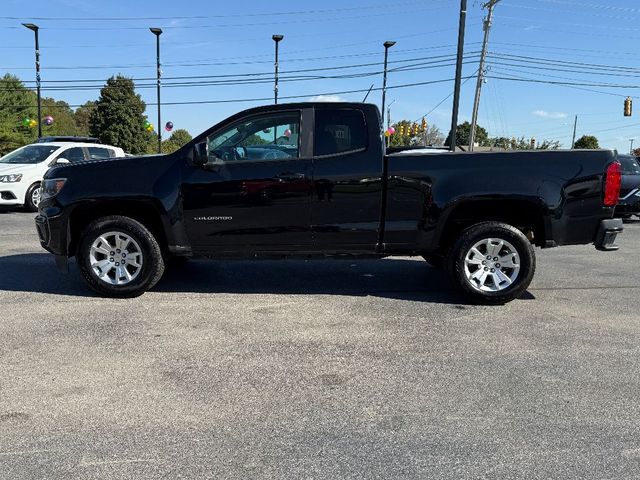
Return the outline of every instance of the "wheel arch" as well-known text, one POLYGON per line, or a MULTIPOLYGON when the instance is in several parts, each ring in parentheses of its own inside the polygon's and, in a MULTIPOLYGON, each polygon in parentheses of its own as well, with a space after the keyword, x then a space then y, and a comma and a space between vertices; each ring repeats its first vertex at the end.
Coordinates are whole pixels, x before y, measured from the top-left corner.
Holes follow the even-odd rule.
POLYGON ((545 207, 540 199, 512 199, 482 198, 480 199, 471 199, 455 203, 443 213, 438 243, 441 250, 445 250, 451 246, 461 232, 467 228, 478 223, 492 221, 503 222, 519 229, 528 237, 532 244, 542 247, 546 246, 547 236, 549 229, 545 207))
POLYGON ((69 231, 68 252, 69 256, 74 256, 81 241, 82 233, 91 222, 107 216, 117 215, 131 218, 141 223, 153 234, 163 251, 167 250, 169 240, 166 229, 163 223, 161 211, 157 205, 151 200, 109 200, 84 203, 74 207, 69 217, 69 231))

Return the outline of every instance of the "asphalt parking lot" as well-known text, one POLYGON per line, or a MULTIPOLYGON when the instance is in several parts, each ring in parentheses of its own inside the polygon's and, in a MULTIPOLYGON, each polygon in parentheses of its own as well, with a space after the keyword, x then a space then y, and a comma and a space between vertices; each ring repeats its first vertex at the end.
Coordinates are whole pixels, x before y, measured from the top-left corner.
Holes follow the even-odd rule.
POLYGON ((443 276, 422 261, 403 258, 370 261, 192 262, 169 273, 154 290, 135 300, 106 300, 89 293, 74 266, 69 276, 58 275, 51 257, 39 248, 31 213, 0 211, 0 479, 175 478, 640 478, 640 223, 626 225, 619 253, 599 253, 592 247, 568 247, 538 252, 538 271, 530 290, 519 300, 498 308, 467 305, 447 285, 443 276))

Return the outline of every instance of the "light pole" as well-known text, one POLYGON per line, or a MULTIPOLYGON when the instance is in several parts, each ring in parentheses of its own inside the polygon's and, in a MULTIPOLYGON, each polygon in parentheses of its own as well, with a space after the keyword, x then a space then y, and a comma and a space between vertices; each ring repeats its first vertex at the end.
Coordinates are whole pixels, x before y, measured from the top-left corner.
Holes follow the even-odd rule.
POLYGON ((275 43, 275 64, 274 62, 275 70, 274 98, 275 104, 279 103, 278 102, 278 75, 279 63, 278 61, 279 43, 285 36, 276 34, 271 36, 275 43))
POLYGON ((383 45, 385 49, 384 54, 384 64, 383 77, 382 100, 381 112, 382 118, 382 127, 384 130, 385 110, 386 89, 387 77, 388 55, 388 50, 397 43, 394 41, 386 41, 383 45))
POLYGON ((158 153, 161 153, 161 144, 162 140, 161 127, 161 102, 160 98, 161 80, 160 48, 160 36, 162 33, 162 29, 153 27, 149 29, 156 37, 157 68, 157 111, 158 115, 157 120, 158 144, 158 153))
POLYGON ((633 146, 634 140, 633 138, 629 140, 630 142, 630 153, 632 156, 633 152, 633 146))
POLYGON ((41 107, 41 89, 40 66, 39 36, 38 34, 39 28, 38 26, 32 23, 23 23, 22 25, 27 28, 31 30, 35 33, 35 53, 36 75, 37 101, 38 123, 38 138, 42 137, 41 107))

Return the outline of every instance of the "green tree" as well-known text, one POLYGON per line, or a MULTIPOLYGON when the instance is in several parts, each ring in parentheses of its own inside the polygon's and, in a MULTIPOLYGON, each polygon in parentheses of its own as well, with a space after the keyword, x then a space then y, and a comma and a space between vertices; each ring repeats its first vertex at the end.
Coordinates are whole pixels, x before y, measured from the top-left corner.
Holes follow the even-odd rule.
MULTIPOLYGON (((176 129, 171 135, 168 139, 162 142, 162 153, 171 153, 177 150, 192 140, 192 137, 187 130, 183 129, 176 129)), ((157 143, 155 145, 156 150, 153 152, 157 152, 157 143)))
POLYGON ((90 135, 91 128, 90 127, 90 120, 92 112, 96 109, 97 102, 93 101, 89 101, 84 104, 76 109, 74 116, 77 134, 82 136, 86 136, 90 135))
MULTIPOLYGON (((532 149, 532 138, 527 138, 523 136, 517 139, 515 138, 500 137, 488 138, 485 144, 487 146, 516 150, 528 150, 532 149)), ((542 150, 557 149, 561 146, 559 141, 555 140, 545 140, 542 142, 537 142, 533 148, 537 150, 542 150)))
POLYGON ((599 148, 599 144, 597 138, 594 136, 589 135, 585 135, 580 138, 576 141, 574 145, 574 149, 595 149, 599 148))
MULTIPOLYGON (((42 128, 43 136, 54 135, 59 136, 66 135, 70 136, 77 135, 77 129, 74 117, 74 112, 65 101, 57 101, 52 98, 42 98, 42 119, 43 123, 42 128), (47 116, 53 117, 54 121, 50 126, 46 125, 45 120, 47 116)), ((35 131, 38 129, 32 129, 35 131)))
MULTIPOLYGON (((468 121, 458 125, 456 129, 456 146, 469 146, 469 141, 471 129, 471 125, 468 121)), ((482 146, 486 145, 488 140, 488 134, 486 130, 478 124, 476 127, 476 135, 475 142, 482 146)), ((451 142, 450 134, 445 141, 445 145, 449 146, 451 142)))
POLYGON ((243 140, 239 145, 242 146, 253 146, 258 145, 267 144, 270 142, 257 135, 258 134, 253 134, 243 140))
POLYGON ((134 154, 143 154, 147 149, 149 135, 144 126, 146 119, 144 112, 146 107, 140 96, 135 93, 135 86, 132 79, 118 75, 107 80, 106 85, 102 89, 95 108, 90 115, 90 135, 97 137, 104 143, 121 147, 127 152, 134 154))
POLYGON ((37 117, 37 100, 35 92, 28 89, 25 86, 16 76, 9 74, 5 74, 0 80, 0 155, 3 155, 14 149, 31 142, 37 137, 37 129, 33 129, 23 126, 23 119, 28 118, 33 119, 37 117))

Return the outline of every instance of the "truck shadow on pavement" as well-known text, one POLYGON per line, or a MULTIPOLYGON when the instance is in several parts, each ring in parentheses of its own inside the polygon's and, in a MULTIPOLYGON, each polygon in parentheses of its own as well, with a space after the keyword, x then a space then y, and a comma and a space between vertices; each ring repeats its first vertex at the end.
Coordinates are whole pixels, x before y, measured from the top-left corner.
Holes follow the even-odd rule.
MULTIPOLYGON (((370 296, 406 300, 453 304, 466 304, 465 300, 450 285, 444 273, 432 268, 423 260, 390 259, 381 260, 303 260, 219 261, 193 260, 183 265, 168 267, 163 278, 151 292, 217 293, 286 294, 360 296, 370 296)), ((45 253, 32 253, 0 257, 0 290, 91 297, 97 297, 84 283, 74 263, 70 264, 70 273, 65 275, 58 272, 50 255, 45 253)), ((528 291, 520 298, 524 300, 534 298, 528 291)))

